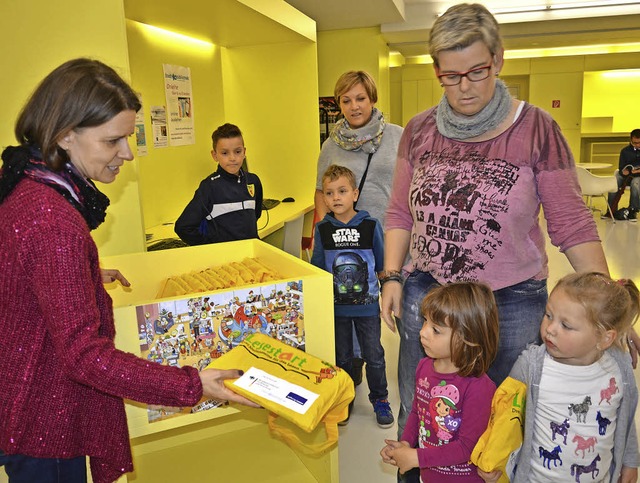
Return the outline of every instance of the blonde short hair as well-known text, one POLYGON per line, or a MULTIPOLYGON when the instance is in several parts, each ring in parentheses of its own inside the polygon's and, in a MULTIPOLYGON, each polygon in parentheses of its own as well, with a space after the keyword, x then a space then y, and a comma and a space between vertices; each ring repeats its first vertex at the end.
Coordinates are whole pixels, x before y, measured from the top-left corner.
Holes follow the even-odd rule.
POLYGON ((552 291, 563 290, 568 297, 584 307, 588 321, 595 326, 597 332, 601 334, 609 330, 615 330, 618 334, 613 344, 624 351, 626 346, 625 340, 628 332, 635 322, 640 311, 640 294, 637 287, 633 281, 628 279, 613 280, 607 275, 597 272, 572 273, 560 279, 552 291))
POLYGON ((485 6, 476 3, 472 4, 462 3, 451 7, 441 16, 435 22, 430 31, 429 51, 436 67, 439 67, 438 56, 442 51, 455 50, 461 50, 480 40, 486 45, 492 56, 502 51, 502 42, 497 21, 485 6))
POLYGON ((334 90, 334 96, 337 103, 340 104, 340 97, 348 91, 358 84, 362 84, 371 102, 376 103, 378 99, 376 83, 370 74, 364 71, 349 71, 342 74, 337 81, 334 90))
POLYGON ((343 166, 335 165, 330 165, 323 175, 322 180, 323 186, 326 181, 334 181, 341 177, 345 177, 353 189, 357 189, 354 173, 348 168, 343 166))

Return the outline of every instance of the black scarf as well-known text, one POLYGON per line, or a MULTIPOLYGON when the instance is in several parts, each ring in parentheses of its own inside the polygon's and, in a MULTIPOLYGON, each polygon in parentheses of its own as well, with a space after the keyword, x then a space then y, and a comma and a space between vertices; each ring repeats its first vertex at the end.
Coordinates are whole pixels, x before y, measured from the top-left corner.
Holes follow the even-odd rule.
POLYGON ((107 196, 100 192, 92 181, 83 177, 73 164, 69 162, 58 172, 52 170, 42 159, 42 154, 37 147, 30 145, 16 147, 10 146, 5 149, 2 154, 3 165, 0 171, 0 204, 4 201, 23 178, 28 178, 51 187, 57 191, 77 209, 85 220, 90 230, 97 228, 105 219, 107 208, 110 202, 107 196))

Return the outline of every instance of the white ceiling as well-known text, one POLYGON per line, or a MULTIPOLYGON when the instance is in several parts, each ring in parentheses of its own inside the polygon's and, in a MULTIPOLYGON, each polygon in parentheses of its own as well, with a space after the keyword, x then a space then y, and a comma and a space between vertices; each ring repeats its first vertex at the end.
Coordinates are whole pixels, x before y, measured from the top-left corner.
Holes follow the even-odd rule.
MULTIPOLYGON (((496 13, 507 49, 539 48, 556 46, 593 45, 608 43, 640 42, 640 2, 604 0, 609 6, 585 9, 571 8, 555 11, 544 11, 530 14, 496 13), (612 3, 626 3, 626 6, 616 6, 612 3)), ((285 0, 301 12, 315 20, 319 31, 369 27, 379 27, 391 50, 400 52, 406 57, 426 54, 429 30, 437 15, 460 1, 424 0, 285 0)), ((560 3, 554 0, 490 0, 482 2, 494 13, 499 9, 538 6, 560 3)), ((577 0, 561 0, 565 4, 593 4, 593 1, 577 0)))

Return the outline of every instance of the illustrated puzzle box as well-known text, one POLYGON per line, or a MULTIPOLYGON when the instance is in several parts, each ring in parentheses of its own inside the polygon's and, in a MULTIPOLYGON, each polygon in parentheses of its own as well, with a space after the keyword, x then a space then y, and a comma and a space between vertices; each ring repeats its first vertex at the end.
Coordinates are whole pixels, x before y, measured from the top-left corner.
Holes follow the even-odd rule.
MULTIPOLYGON (((273 289, 290 295, 289 307, 297 308, 297 316, 282 314, 287 320, 276 326, 296 329, 299 333, 287 334, 293 343, 301 344, 307 352, 327 361, 334 361, 334 342, 332 278, 330 274, 259 240, 245 240, 234 242, 101 258, 102 268, 118 268, 131 283, 131 288, 125 288, 116 283, 108 284, 107 289, 113 300, 117 334, 116 347, 150 359, 150 347, 155 343, 155 356, 160 353, 157 341, 166 338, 169 343, 175 338, 180 339, 194 324, 187 314, 172 313, 173 325, 167 324, 162 311, 164 307, 175 307, 179 313, 189 299, 213 301, 248 296, 250 291, 262 301, 257 308, 269 306, 275 314, 282 306, 266 304, 273 289), (234 262, 240 262, 246 258, 256 258, 279 273, 280 279, 231 289, 227 289, 160 299, 155 299, 160 287, 168 277, 234 262), (151 315, 149 308, 157 307, 157 313, 151 315), (142 327, 147 314, 146 321, 149 331, 142 327), (161 327, 168 328, 163 337, 161 327)), ((272 470, 281 476, 280 481, 313 482, 338 482, 337 448, 318 458, 297 453, 268 433, 265 411, 227 405, 178 417, 150 418, 150 408, 143 404, 127 401, 126 407, 136 471, 121 481, 160 481, 169 478, 179 481, 199 481, 203 468, 198 464, 185 464, 195 457, 216 462, 216 481, 255 481, 255 466, 243 464, 247 461, 260 461, 265 472, 272 470), (167 465, 167 461, 182 461, 181 465, 167 465)), ((201 342, 213 339, 212 345, 200 349, 215 355, 223 341, 231 345, 229 332, 212 323, 199 326, 201 342)), ((181 353, 182 347, 173 347, 174 354, 167 353, 168 347, 161 354, 164 363, 179 365, 189 361, 189 356, 181 353)), ((320 428, 307 436, 310 442, 324 439, 324 433, 320 428)), ((255 323, 254 329, 265 330, 265 326, 255 323)))

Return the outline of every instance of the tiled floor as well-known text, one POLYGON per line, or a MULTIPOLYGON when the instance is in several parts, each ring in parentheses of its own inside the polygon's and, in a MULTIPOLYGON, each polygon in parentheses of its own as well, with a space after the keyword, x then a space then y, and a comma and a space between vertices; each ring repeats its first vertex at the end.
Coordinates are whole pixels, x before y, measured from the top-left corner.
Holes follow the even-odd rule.
MULTIPOLYGON (((396 481, 395 468, 382 463, 379 452, 384 444, 384 438, 396 438, 396 426, 386 430, 377 427, 367 396, 368 389, 365 381, 358 387, 354 410, 348 425, 340 429, 339 455, 340 469, 340 483, 391 483, 396 481)), ((594 214, 612 276, 616 278, 632 278, 640 287, 640 222, 623 222, 619 221, 614 224, 609 220, 601 220, 599 211, 594 214)), ((397 369, 398 335, 392 333, 383 326, 382 342, 386 352, 387 370, 391 405, 396 416, 399 404, 397 388, 397 369)), ((554 247, 549 244, 548 249, 550 271, 549 284, 550 289, 560 277, 573 271, 566 258, 554 247)), ((604 201, 595 199, 594 203, 596 207, 600 207, 599 202, 604 206, 604 201)), ((640 367, 636 372, 636 379, 640 384, 640 367)), ((640 424, 640 417, 637 413, 636 420, 640 424)), ((626 206, 622 201, 620 206, 626 206)))

